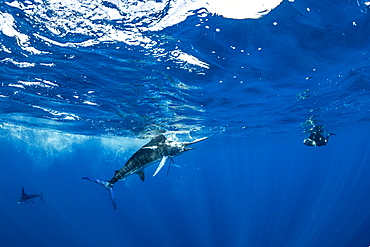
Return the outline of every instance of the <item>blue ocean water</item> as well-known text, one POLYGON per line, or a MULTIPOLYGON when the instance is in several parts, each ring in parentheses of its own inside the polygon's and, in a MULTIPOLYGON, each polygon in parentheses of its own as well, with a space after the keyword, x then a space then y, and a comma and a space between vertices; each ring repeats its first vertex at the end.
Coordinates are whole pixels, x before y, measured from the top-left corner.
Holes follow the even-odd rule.
MULTIPOLYGON (((273 6, 271 11, 256 11, 260 18, 238 17, 216 11, 211 1, 193 0, 180 1, 84 0, 7 0, 0 3, 0 137, 1 190, 0 205, 1 246, 253 246, 283 247, 326 246, 360 247, 370 245, 370 127, 370 51, 369 2, 362 0, 339 1, 285 0, 273 6), (117 169, 121 168, 134 152, 159 133, 174 141, 188 141, 207 136, 208 140, 195 144, 196 149, 175 158, 166 177, 167 167, 154 178, 155 165, 146 169, 146 180, 144 184, 136 175, 114 185, 118 210, 113 210, 107 191, 99 186, 80 178, 86 176, 109 180, 117 169), (325 147, 308 147, 302 143, 314 125, 324 126, 325 134, 334 133, 325 147), (17 204, 23 186, 29 194, 43 193, 44 203, 37 197, 29 204, 17 204)), ((234 7, 232 12, 251 9, 249 1, 231 2, 224 7, 234 7)))

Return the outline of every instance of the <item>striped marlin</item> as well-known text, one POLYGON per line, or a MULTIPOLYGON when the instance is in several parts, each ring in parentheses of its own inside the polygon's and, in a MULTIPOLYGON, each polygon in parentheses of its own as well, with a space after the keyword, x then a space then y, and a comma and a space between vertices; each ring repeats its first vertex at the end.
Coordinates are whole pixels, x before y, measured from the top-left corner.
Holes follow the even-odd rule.
POLYGON ((105 181, 100 179, 85 177, 81 178, 91 181, 104 186, 109 192, 112 204, 114 209, 116 209, 116 204, 113 189, 113 185, 117 182, 123 180, 130 175, 137 174, 143 182, 145 180, 144 169, 145 168, 155 163, 160 162, 158 167, 153 175, 154 177, 162 169, 168 159, 170 159, 183 153, 194 148, 188 148, 187 146, 201 141, 207 139, 207 137, 202 138, 195 140, 191 142, 177 142, 168 140, 164 135, 159 135, 151 140, 151 141, 142 147, 136 152, 132 156, 125 164, 121 169, 116 171, 113 177, 109 181, 105 181))
POLYGON ((39 197, 44 203, 44 199, 43 201, 42 194, 44 193, 38 194, 26 194, 23 187, 22 188, 22 194, 20 198, 17 203, 20 204, 22 203, 33 204, 33 199, 39 197))

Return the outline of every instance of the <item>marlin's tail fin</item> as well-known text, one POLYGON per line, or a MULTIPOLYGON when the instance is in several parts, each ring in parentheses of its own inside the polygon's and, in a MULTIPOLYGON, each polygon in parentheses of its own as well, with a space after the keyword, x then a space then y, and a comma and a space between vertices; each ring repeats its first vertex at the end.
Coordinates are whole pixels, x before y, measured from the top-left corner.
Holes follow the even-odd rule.
POLYGON ((94 178, 86 177, 82 177, 82 179, 85 179, 93 182, 104 186, 108 191, 110 195, 111 201, 114 209, 116 209, 116 204, 114 196, 113 186, 110 182, 94 178))
POLYGON ((45 203, 44 198, 43 200, 43 196, 44 190, 39 196, 39 197, 41 200, 41 201, 45 203))

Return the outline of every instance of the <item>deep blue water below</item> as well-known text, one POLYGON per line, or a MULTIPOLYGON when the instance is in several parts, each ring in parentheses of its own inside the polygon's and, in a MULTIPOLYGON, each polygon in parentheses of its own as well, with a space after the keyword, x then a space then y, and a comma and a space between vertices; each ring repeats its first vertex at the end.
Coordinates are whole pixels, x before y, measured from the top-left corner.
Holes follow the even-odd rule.
POLYGON ((0 245, 5 247, 118 246, 151 246, 320 247, 370 247, 370 25, 369 2, 363 0, 337 1, 291 0, 257 1, 265 4, 255 9, 254 1, 232 1, 219 7, 216 1, 194 0, 179 1, 89 0, 0 0, 0 245), (174 164, 165 166, 156 177, 152 177, 157 165, 145 168, 145 183, 135 174, 113 185, 118 209, 113 209, 108 192, 101 186, 82 179, 88 177, 109 180, 138 149, 160 133, 170 140, 183 142, 205 137, 209 139, 191 146, 197 148, 174 158, 174 164), (324 137, 330 136, 325 146, 310 147, 302 143, 320 125, 324 137), (18 204, 23 187, 28 195, 42 193, 42 197, 18 204))
MULTIPOLYGON (((2 177, 0 184, 2 189, 1 210, 1 238, 3 246, 104 246, 108 245, 129 246, 365 246, 369 245, 370 207, 369 189, 370 182, 368 178, 370 153, 367 137, 370 131, 364 129, 338 135, 324 148, 308 148, 292 138, 277 140, 264 139, 251 141, 246 138, 215 138, 197 145, 197 149, 176 158, 176 166, 172 166, 167 177, 163 171, 154 178, 148 176, 144 184, 136 175, 115 185, 117 210, 113 210, 108 194, 103 188, 80 178, 87 175, 110 179, 113 170, 120 167, 121 160, 113 154, 111 149, 94 140, 86 140, 69 151, 61 151, 51 157, 43 153, 37 154, 39 147, 26 150, 22 141, 3 141, 1 151, 2 177), (29 194, 44 191, 44 203, 36 198, 33 205, 24 204, 16 204, 22 185, 29 194), (33 155, 44 155, 44 160, 34 160, 33 155)), ((148 168, 146 174, 153 174, 154 168, 148 168)))

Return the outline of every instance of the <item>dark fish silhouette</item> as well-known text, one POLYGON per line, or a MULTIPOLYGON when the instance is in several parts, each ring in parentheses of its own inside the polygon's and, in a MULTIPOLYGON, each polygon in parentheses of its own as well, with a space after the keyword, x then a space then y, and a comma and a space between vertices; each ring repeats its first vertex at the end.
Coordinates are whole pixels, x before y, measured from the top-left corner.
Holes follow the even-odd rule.
POLYGON ((112 204, 114 209, 116 209, 116 203, 114 198, 113 185, 117 182, 123 180, 127 177, 133 174, 138 174, 142 181, 145 181, 144 168, 145 168, 155 163, 160 161, 159 165, 157 169, 153 175, 154 176, 160 171, 165 164, 167 160, 179 155, 185 152, 195 148, 188 148, 187 146, 201 141, 207 139, 207 137, 202 138, 195 140, 191 142, 176 142, 167 140, 164 135, 159 135, 151 140, 150 142, 145 145, 136 152, 132 156, 121 169, 116 171, 114 176, 108 181, 87 177, 82 178, 96 183, 104 186, 109 192, 112 204))
POLYGON ((43 197, 42 199, 42 194, 44 193, 36 194, 27 194, 24 192, 24 188, 22 188, 22 194, 19 200, 18 199, 18 204, 25 203, 29 204, 33 204, 33 199, 39 197, 44 203, 43 197))

